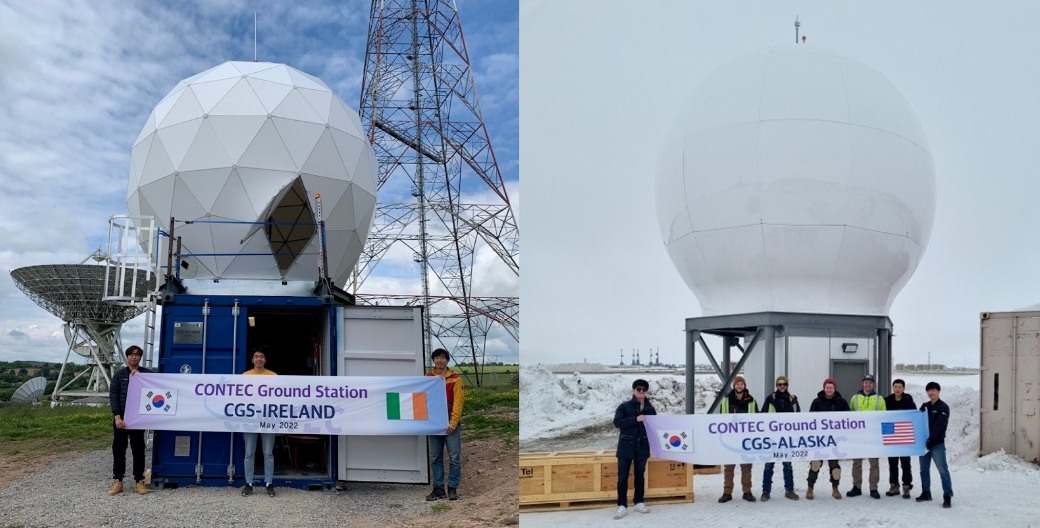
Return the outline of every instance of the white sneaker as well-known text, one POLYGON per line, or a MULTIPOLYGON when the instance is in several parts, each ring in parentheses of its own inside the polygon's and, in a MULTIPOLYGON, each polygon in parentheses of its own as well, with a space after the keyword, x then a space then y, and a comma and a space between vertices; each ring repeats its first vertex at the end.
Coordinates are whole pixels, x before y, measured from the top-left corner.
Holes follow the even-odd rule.
POLYGON ((638 512, 644 514, 649 513, 650 511, 648 507, 643 503, 636 503, 633 509, 638 512))
POLYGON ((627 513, 627 508, 624 506, 618 506, 616 512, 614 516, 614 519, 620 519, 624 517, 627 513))

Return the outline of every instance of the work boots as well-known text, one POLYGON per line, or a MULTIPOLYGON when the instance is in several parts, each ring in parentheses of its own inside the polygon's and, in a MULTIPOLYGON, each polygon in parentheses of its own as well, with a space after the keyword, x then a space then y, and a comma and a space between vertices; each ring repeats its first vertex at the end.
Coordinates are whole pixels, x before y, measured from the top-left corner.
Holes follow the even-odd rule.
POLYGON ((921 502, 930 501, 932 500, 932 496, 930 492, 931 491, 923 491, 921 495, 917 498, 916 497, 916 502, 921 502))
POLYGON ((834 485, 832 489, 832 497, 835 499, 841 499, 842 495, 837 485, 834 485))
POLYGON ((111 487, 107 490, 107 495, 112 496, 116 495, 123 492, 123 484, 122 480, 113 480, 111 487))
POLYGON ((439 499, 445 498, 447 495, 443 487, 438 486, 434 486, 432 492, 426 496, 426 501, 435 501, 439 499))
POLYGON ((756 500, 755 496, 751 493, 744 493, 742 497, 744 501, 751 502, 756 502, 756 500))
POLYGON ((856 497, 862 495, 862 492, 860 488, 854 486, 850 491, 846 493, 847 498, 848 497, 856 497))
POLYGON ((911 498, 910 491, 911 490, 913 486, 911 485, 904 485, 902 488, 902 497, 905 499, 909 499, 911 498))
POLYGON ((728 502, 732 500, 732 495, 729 493, 724 493, 718 500, 719 503, 724 503, 728 502))
POLYGON ((760 500, 764 502, 770 500, 770 492, 766 491, 764 491, 761 495, 760 500))
POLYGON ((792 500, 798 500, 799 496, 792 490, 785 492, 785 498, 792 500))
POLYGON ((805 497, 808 500, 813 500, 814 498, 814 492, 812 487, 809 487, 806 492, 805 497))
POLYGON ((951 500, 951 496, 943 494, 943 502, 942 507, 945 508, 950 508, 952 507, 951 500))
POLYGON ((134 491, 142 496, 150 492, 149 487, 146 482, 142 480, 143 481, 138 481, 135 485, 134 491))
POLYGON ((896 496, 900 494, 900 492, 898 484, 891 484, 889 490, 884 494, 888 497, 891 497, 896 496))

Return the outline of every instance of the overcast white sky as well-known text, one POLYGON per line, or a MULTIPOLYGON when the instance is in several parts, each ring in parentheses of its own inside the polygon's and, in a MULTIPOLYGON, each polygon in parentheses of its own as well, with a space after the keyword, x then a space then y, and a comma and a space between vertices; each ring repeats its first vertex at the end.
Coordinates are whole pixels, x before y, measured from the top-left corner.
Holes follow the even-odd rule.
MULTIPOLYGON (((0 66, 0 292, 0 360, 33 359, 61 361, 66 347, 59 320, 35 304, 16 288, 7 271, 27 265, 78 263, 104 242, 109 215, 125 213, 130 148, 155 104, 182 79, 226 61, 253 59, 253 14, 258 11, 258 57, 260 61, 281 62, 319 77, 351 107, 358 108, 370 4, 367 0, 290 2, 284 1, 210 0, 191 2, 0 1, 0 66)), ((514 206, 519 204, 518 121, 518 23, 516 2, 457 1, 485 119, 514 206)), ((369 285, 379 293, 410 293, 409 270, 392 266, 415 266, 408 251, 369 285)), ((477 295, 517 295, 518 279, 509 273, 482 275, 477 271, 473 282, 477 295)), ((516 361, 518 345, 499 332, 489 341, 487 353, 508 361, 516 361)), ((140 340, 141 322, 135 320, 124 328, 125 339, 140 340)))
POLYGON ((523 220, 525 259, 521 292, 525 312, 521 352, 523 363, 574 361, 617 362, 619 351, 659 349, 663 362, 684 362, 683 325, 685 318, 699 316, 701 308, 669 260, 659 234, 653 195, 656 167, 662 139, 690 90, 713 69, 735 58, 794 41, 793 19, 799 15, 808 45, 818 45, 882 71, 910 103, 928 137, 936 171, 937 209, 932 237, 917 271, 892 306, 894 362, 941 361, 955 366, 979 364, 979 312, 1011 310, 1040 302, 1040 246, 1038 209, 1040 153, 1040 69, 1038 65, 1040 4, 1021 1, 988 4, 961 1, 797 2, 578 1, 522 0, 520 5, 522 190, 530 210, 523 220))

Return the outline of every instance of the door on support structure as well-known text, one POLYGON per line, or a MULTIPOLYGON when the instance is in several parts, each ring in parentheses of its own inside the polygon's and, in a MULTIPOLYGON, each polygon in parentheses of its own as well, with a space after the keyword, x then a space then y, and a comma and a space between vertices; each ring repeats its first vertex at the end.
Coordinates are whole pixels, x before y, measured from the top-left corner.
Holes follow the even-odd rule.
POLYGON ((851 401, 852 396, 856 394, 862 387, 862 379, 868 372, 869 362, 864 360, 832 360, 832 376, 835 380, 837 384, 837 391, 843 396, 846 401, 851 401))
MULTIPOLYGON (((418 307, 385 307, 351 306, 341 308, 337 317, 339 346, 337 352, 338 374, 349 376, 421 376, 425 374, 425 353, 423 345, 422 310, 418 307)), ((339 479, 349 481, 412 483, 429 483, 429 473, 427 440, 425 435, 404 436, 339 436, 339 479)))

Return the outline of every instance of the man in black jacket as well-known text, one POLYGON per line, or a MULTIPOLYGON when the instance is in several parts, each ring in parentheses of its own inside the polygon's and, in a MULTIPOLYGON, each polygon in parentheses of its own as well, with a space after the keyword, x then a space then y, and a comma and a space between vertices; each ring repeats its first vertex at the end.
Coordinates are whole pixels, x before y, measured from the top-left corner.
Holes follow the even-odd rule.
POLYGON ((143 353, 140 347, 134 345, 127 348, 125 352, 127 365, 112 377, 110 389, 110 406, 114 416, 113 425, 113 482, 107 494, 113 496, 123 491, 123 482, 126 466, 126 448, 129 441, 133 459, 133 474, 135 481, 135 491, 142 495, 148 493, 148 487, 144 481, 145 451, 144 430, 126 430, 123 418, 125 411, 130 377, 139 373, 152 373, 149 369, 139 366, 143 353))
POLYGON ((647 397, 649 385, 646 380, 638 379, 632 383, 632 398, 617 407, 613 422, 620 431, 616 455, 618 459, 617 511, 614 518, 619 519, 627 515, 627 488, 629 472, 634 462, 634 510, 641 513, 650 513, 644 502, 644 478, 647 461, 650 455, 650 449, 645 426, 643 422, 644 416, 657 414, 647 397))
MULTIPOLYGON (((836 381, 832 378, 828 378, 824 381, 823 388, 811 405, 810 412, 837 412, 850 410, 849 404, 836 389, 836 381)), ((827 460, 832 488, 832 498, 841 500, 842 496, 838 488, 841 474, 841 468, 838 460, 827 460)), ((806 499, 810 500, 814 499, 814 492, 813 488, 823 463, 823 460, 815 460, 810 462, 810 469, 807 480, 808 486, 806 494, 806 499)))
MULTIPOLYGON (((910 456, 902 457, 888 457, 890 488, 884 495, 889 496, 895 496, 900 494, 899 481, 899 470, 901 465, 903 475, 902 480, 902 495, 903 499, 909 499, 912 487, 912 474, 910 456)), ((886 397, 885 401, 887 410, 915 410, 917 407, 911 396, 905 392, 905 381, 897 378, 893 383, 893 393, 886 397)))
POLYGON ((920 410, 927 413, 930 433, 925 445, 929 452, 920 456, 920 463, 922 494, 915 501, 922 502, 932 500, 930 489, 930 468, 933 460, 939 472, 944 495, 943 508, 950 508, 953 494, 949 470, 947 464, 944 440, 949 420, 950 410, 947 404, 939 398, 941 387, 937 382, 929 382, 925 387, 930 401, 923 403, 920 410))
MULTIPOLYGON (((791 412, 802 412, 797 397, 788 392, 788 378, 782 375, 776 378, 776 390, 765 398, 762 408, 762 412, 776 412, 780 413, 791 412)), ((799 496, 794 492, 794 484, 792 462, 782 462, 785 493, 785 497, 792 500, 798 500, 799 496)), ((774 467, 774 462, 767 462, 764 467, 761 501, 769 501, 774 467)))

